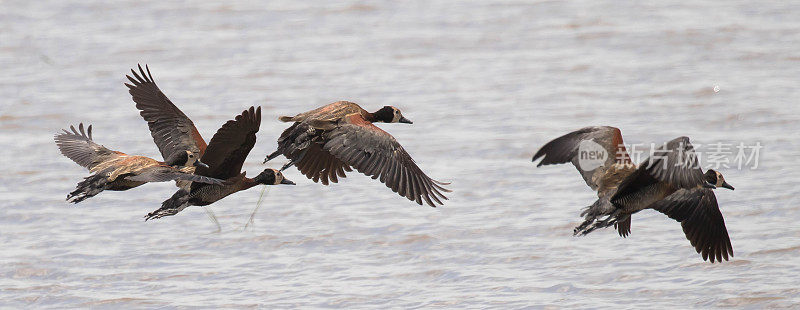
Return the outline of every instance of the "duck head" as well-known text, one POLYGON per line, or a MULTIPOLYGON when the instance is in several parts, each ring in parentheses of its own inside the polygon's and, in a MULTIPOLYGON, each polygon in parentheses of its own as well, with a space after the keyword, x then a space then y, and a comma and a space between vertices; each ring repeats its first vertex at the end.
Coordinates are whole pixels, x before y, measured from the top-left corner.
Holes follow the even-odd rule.
POLYGON ((726 188, 732 190, 736 189, 733 186, 726 182, 722 174, 720 172, 710 169, 704 175, 707 182, 708 187, 714 188, 719 187, 726 188))
POLYGON ((395 123, 402 123, 413 124, 413 122, 403 116, 400 110, 392 106, 385 106, 372 114, 376 122, 395 123))
POLYGON ((190 151, 187 150, 183 152, 176 152, 165 161, 165 163, 171 166, 197 166, 206 168, 210 167, 208 165, 200 161, 197 155, 190 151))
POLYGON ((271 185, 277 185, 282 184, 291 185, 295 185, 295 183, 285 178, 280 171, 275 169, 267 168, 254 178, 255 181, 260 184, 271 185))

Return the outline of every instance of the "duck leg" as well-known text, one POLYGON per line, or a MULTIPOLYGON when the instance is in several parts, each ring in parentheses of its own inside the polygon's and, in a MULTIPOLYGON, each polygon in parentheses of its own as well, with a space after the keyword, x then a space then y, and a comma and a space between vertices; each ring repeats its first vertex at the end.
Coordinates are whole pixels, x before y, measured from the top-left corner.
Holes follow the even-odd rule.
POLYGON ((597 217, 592 211, 592 206, 588 206, 584 208, 580 215, 581 216, 585 218, 584 222, 582 222, 579 226, 575 227, 573 231, 573 235, 576 236, 580 233, 579 232, 584 230, 585 229, 595 221, 597 217))
POLYGON ((282 154, 281 150, 279 149, 265 157, 264 161, 261 163, 264 164, 269 161, 277 157, 282 154))
POLYGON ((295 164, 295 162, 294 160, 290 160, 289 162, 284 165, 280 168, 280 171, 283 171, 295 164))
POLYGON ((189 202, 190 196, 189 192, 183 189, 180 189, 171 197, 163 202, 161 207, 153 212, 149 213, 144 217, 145 221, 153 219, 157 219, 166 216, 170 216, 174 215, 178 213, 189 206, 189 202))
POLYGON ((575 235, 579 234, 582 236, 586 235, 599 228, 603 228, 607 227, 612 226, 619 221, 622 220, 628 216, 620 217, 621 210, 617 209, 605 218, 599 221, 595 221, 591 226, 585 227, 581 230, 576 229, 575 235))
POLYGON ((573 236, 577 236, 585 229, 594 222, 594 219, 589 219, 591 220, 586 220, 581 224, 573 229, 573 236))

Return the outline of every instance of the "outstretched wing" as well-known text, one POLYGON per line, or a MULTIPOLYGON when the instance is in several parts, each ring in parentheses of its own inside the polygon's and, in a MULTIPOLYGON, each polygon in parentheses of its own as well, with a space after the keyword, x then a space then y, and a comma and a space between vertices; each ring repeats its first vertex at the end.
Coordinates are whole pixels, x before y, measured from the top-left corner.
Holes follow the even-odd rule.
POLYGON ((140 114, 148 124, 152 136, 164 159, 170 158, 171 154, 188 150, 200 156, 204 153, 207 145, 190 119, 168 99, 155 83, 146 65, 146 71, 139 65, 139 73, 131 69, 133 77, 126 75, 132 84, 126 84, 140 114))
POLYGON ((688 137, 683 136, 672 140, 654 151, 653 155, 644 162, 640 166, 646 169, 649 174, 660 181, 666 182, 678 188, 693 188, 706 182, 693 146, 690 142, 688 137))
POLYGON ((680 188, 691 189, 702 185, 706 183, 696 154, 692 145, 689 141, 689 137, 679 137, 668 142, 654 151, 652 156, 639 165, 636 171, 623 180, 618 187, 617 191, 611 199, 612 202, 616 201, 622 197, 637 192, 646 187, 659 182, 664 182, 677 189, 680 188))
POLYGON ((707 188, 696 188, 692 189, 681 189, 664 199, 651 206, 658 211, 681 223, 684 233, 698 253, 702 255, 703 259, 712 262, 726 260, 733 256, 733 250, 723 216, 720 211, 714 192, 707 188))
POLYGON ((221 179, 227 179, 231 177, 239 175, 244 162, 247 156, 254 146, 256 141, 256 134, 259 130, 261 119, 261 108, 250 107, 249 109, 244 111, 233 120, 226 122, 215 134, 212 138, 204 155, 202 156, 201 161, 208 165, 208 168, 202 167, 196 167, 195 174, 221 179))
POLYGON ((624 164, 632 162, 623 143, 620 130, 614 127, 606 126, 596 126, 594 127, 586 127, 559 137, 549 142, 539 149, 533 157, 532 161, 542 158, 537 166, 572 162, 582 176, 588 186, 597 191, 600 186, 599 181, 609 167, 616 163, 624 164))
POLYGON ((295 165, 300 172, 308 178, 316 182, 320 182, 324 185, 329 185, 330 182, 337 183, 339 177, 346 177, 345 172, 351 172, 352 168, 331 154, 323 148, 322 139, 318 136, 324 131, 315 128, 306 122, 296 122, 284 131, 278 141, 279 148, 276 152, 268 156, 268 160, 282 154, 290 159, 290 163, 285 166, 295 165))
POLYGON ((329 182, 338 183, 338 177, 346 177, 345 171, 350 172, 352 168, 331 154, 316 143, 311 143, 303 155, 302 159, 295 163, 299 171, 315 182, 321 181, 323 185, 329 185, 329 182))
POLYGON ((365 120, 358 114, 354 114, 349 117, 349 122, 340 124, 335 128, 324 133, 325 142, 323 149, 337 158, 346 165, 354 167, 360 172, 380 181, 397 193, 422 205, 423 198, 430 207, 435 207, 434 201, 439 204, 443 204, 440 198, 447 199, 441 192, 451 192, 442 186, 448 184, 431 179, 419 168, 411 157, 397 141, 389 134, 365 120))
POLYGON ((70 126, 71 132, 63 129, 63 133, 59 133, 55 135, 54 139, 61 153, 78 164, 90 170, 102 163, 117 159, 125 154, 113 151, 101 145, 95 143, 92 139, 92 127, 90 124, 85 131, 84 126, 81 122, 77 131, 74 126, 70 126))

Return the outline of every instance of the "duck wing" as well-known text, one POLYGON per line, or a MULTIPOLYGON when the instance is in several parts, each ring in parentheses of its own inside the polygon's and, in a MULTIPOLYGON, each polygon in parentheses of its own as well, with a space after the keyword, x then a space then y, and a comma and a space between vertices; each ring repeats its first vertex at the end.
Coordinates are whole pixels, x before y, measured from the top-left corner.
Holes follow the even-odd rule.
POLYGON ((323 148, 324 142, 322 135, 324 131, 316 128, 312 125, 304 121, 305 122, 296 122, 284 131, 278 140, 278 150, 268 156, 265 162, 274 158, 282 154, 290 159, 290 163, 285 165, 283 169, 293 165, 304 175, 315 182, 320 182, 324 185, 328 185, 331 183, 338 183, 338 177, 346 177, 345 172, 351 172, 352 168, 334 156, 323 148))
POLYGON ((683 136, 672 140, 654 151, 652 156, 643 162, 640 167, 645 169, 647 173, 660 181, 669 183, 674 186, 680 188, 692 188, 705 183, 703 172, 700 166, 698 158, 688 137, 683 136))
POLYGON ((733 250, 726 226, 713 190, 706 188, 695 188, 693 189, 680 189, 666 198, 654 204, 652 208, 681 223, 685 235, 697 252, 702 255, 703 259, 712 262, 726 260, 733 256, 733 250))
POLYGON ((401 145, 391 135, 369 122, 363 119, 360 114, 354 114, 348 117, 348 122, 338 124, 334 129, 324 132, 323 136, 324 144, 322 148, 345 164, 374 179, 378 179, 395 192, 421 205, 423 200, 432 207, 436 206, 435 202, 439 204, 443 204, 439 198, 447 199, 441 192, 451 192, 442 186, 448 184, 431 179, 419 168, 411 157, 401 145))
POLYGON ((194 124, 181 110, 177 108, 157 86, 147 66, 146 71, 139 65, 139 72, 131 70, 133 76, 125 75, 132 84, 124 83, 128 88, 133 100, 136 104, 136 108, 140 110, 140 114, 148 124, 153 139, 164 159, 170 158, 174 153, 189 150, 201 157, 207 146, 194 124))
POLYGON ((651 156, 639 165, 635 172, 626 177, 620 184, 611 201, 615 202, 628 195, 638 192, 646 187, 662 181, 677 189, 681 188, 688 189, 700 186, 706 183, 696 154, 689 138, 684 136, 671 140, 655 150, 651 156))
POLYGON ((245 110, 233 120, 227 121, 215 134, 212 138, 204 155, 202 156, 201 161, 207 164, 209 168, 201 167, 197 167, 194 174, 221 179, 227 179, 241 174, 241 169, 246 158, 256 143, 256 134, 259 130, 261 119, 261 109, 250 106, 249 110, 245 110))
POLYGON ((630 163, 630 157, 623 143, 621 133, 618 128, 607 126, 595 126, 593 127, 586 127, 562 136, 551 141, 540 148, 533 157, 532 162, 541 159, 537 166, 566 163, 571 162, 581 174, 587 185, 595 191, 603 184, 599 184, 606 172, 612 165, 630 163))
POLYGON ((54 139, 61 153, 78 164, 90 170, 105 162, 113 161, 126 155, 120 152, 113 151, 103 146, 96 143, 92 140, 92 127, 90 124, 85 131, 84 126, 81 122, 76 130, 75 126, 70 126, 71 132, 64 129, 63 133, 59 133, 55 135, 54 139))

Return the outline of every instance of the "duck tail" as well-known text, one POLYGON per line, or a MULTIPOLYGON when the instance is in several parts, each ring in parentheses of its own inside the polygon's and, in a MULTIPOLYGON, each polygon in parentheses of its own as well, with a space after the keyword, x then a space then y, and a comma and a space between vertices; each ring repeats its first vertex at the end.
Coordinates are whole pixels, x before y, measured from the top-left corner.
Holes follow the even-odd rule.
POLYGON ((170 216, 174 215, 178 213, 189 206, 190 192, 184 189, 179 189, 168 199, 163 202, 160 208, 148 214, 144 217, 146 221, 152 219, 157 219, 166 216, 170 216))
POLYGON ((290 122, 294 121, 294 117, 288 116, 280 116, 279 119, 282 122, 290 122))
POLYGON ((104 190, 108 184, 108 179, 106 175, 101 173, 98 173, 85 178, 83 181, 79 182, 75 190, 68 194, 66 200, 72 203, 78 203, 86 199, 94 196, 98 194, 104 190))

